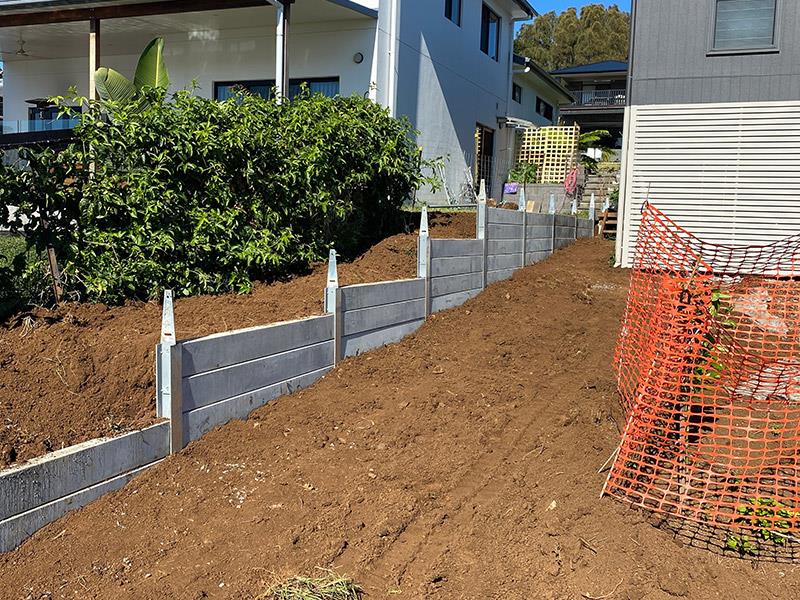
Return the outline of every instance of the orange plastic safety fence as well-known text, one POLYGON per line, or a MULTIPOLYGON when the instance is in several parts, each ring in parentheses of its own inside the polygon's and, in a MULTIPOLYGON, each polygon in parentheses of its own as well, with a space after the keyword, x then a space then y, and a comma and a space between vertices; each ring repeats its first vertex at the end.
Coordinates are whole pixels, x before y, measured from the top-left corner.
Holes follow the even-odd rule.
MULTIPOLYGON (((604 489, 608 494, 656 512, 725 529, 750 531, 754 538, 778 543, 800 539, 800 234, 764 247, 738 247, 705 243, 671 221, 655 207, 648 204, 642 214, 627 307, 614 358, 618 384, 627 419, 622 442, 604 489)), ((740 550, 745 538, 733 536, 727 546, 740 550)))

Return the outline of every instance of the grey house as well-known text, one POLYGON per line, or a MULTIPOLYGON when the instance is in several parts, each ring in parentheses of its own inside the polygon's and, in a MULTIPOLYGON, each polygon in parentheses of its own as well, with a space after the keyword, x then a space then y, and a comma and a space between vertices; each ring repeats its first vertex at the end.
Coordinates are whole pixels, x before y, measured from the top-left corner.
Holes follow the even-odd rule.
POLYGON ((617 242, 618 264, 630 267, 642 203, 648 198, 682 226, 712 242, 735 245, 766 244, 800 231, 800 0, 633 0, 632 33, 626 110, 621 199, 621 228, 617 242))

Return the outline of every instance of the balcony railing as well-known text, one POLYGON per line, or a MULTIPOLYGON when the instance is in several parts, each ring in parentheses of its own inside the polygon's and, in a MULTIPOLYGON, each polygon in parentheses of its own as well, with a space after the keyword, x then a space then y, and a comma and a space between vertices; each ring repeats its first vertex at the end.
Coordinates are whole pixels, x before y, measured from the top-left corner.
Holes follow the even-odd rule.
POLYGON ((74 128, 78 122, 78 118, 63 118, 59 119, 51 119, 7 120, 2 120, 2 134, 15 134, 32 133, 50 131, 60 131, 74 128))
POLYGON ((570 93, 575 97, 576 101, 570 105, 570 108, 588 108, 595 107, 599 108, 614 107, 624 107, 626 103, 626 89, 614 89, 612 90, 595 90, 573 91, 570 93))

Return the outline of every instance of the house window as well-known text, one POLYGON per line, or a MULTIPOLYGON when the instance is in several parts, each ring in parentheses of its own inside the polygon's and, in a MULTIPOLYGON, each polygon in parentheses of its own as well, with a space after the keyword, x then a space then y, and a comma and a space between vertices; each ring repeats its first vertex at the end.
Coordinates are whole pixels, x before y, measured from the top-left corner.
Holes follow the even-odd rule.
POLYGON ((553 121, 554 114, 554 110, 553 106, 548 103, 540 98, 537 97, 536 108, 536 112, 541 116, 551 122, 553 121))
POLYGON ((713 42, 713 50, 727 51, 733 50, 772 49, 776 47, 776 24, 777 0, 715 0, 715 12, 713 42))
POLYGON ((500 22, 500 17, 484 4, 482 8, 481 31, 481 51, 496 61, 499 60, 500 22))
POLYGON ((522 104, 522 87, 514 82, 512 85, 512 99, 516 102, 522 104))
MULTIPOLYGON (((241 81, 215 82, 214 87, 214 100, 225 100, 243 91, 266 98, 270 98, 275 84, 275 80, 245 80, 241 81)), ((307 85, 311 94, 321 94, 332 98, 340 93, 339 77, 335 78, 302 78, 290 80, 288 94, 290 99, 294 98, 300 93, 303 83, 307 85)))
POLYGON ((462 0, 445 0, 445 17, 450 20, 457 25, 461 26, 462 0))

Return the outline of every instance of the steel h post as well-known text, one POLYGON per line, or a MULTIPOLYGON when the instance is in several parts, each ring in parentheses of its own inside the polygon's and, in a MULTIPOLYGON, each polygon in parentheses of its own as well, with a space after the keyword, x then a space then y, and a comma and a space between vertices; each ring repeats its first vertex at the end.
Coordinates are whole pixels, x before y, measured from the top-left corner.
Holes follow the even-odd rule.
POLYGON ((157 347, 156 373, 157 377, 157 403, 156 407, 157 417, 162 418, 168 417, 170 413, 170 355, 171 349, 175 344, 175 333, 173 307, 172 290, 165 290, 164 293, 160 342, 157 347))
POLYGON ((551 253, 552 255, 555 251, 556 233, 555 195, 551 192, 549 199, 549 211, 551 215, 552 221, 551 253))
POLYGON ((487 284, 488 268, 488 228, 487 224, 488 218, 488 208, 486 202, 479 202, 478 206, 476 223, 477 225, 477 239, 482 241, 482 283, 481 287, 485 288, 487 284))
POLYGON ((417 276, 419 278, 424 279, 425 318, 427 319, 431 313, 431 246, 429 234, 428 216, 427 207, 422 208, 418 241, 418 253, 417 276))
POLYGON ((173 303, 173 295, 171 290, 165 290, 163 304, 161 335, 160 342, 157 348, 157 367, 156 371, 157 387, 157 417, 170 419, 170 453, 176 453, 183 448, 182 374, 182 346, 176 342, 175 325, 173 303))
POLYGON ((594 222, 596 218, 596 200, 595 193, 592 193, 591 195, 589 207, 589 216, 588 214, 589 219, 592 223, 592 227, 594 228, 594 222))
POLYGON ((486 183, 486 179, 480 179, 479 193, 477 199, 478 203, 486 202, 488 198, 487 194, 486 183))
POLYGON ((329 253, 329 257, 327 277, 327 282, 325 292, 325 312, 334 315, 334 353, 333 362, 335 367, 341 361, 342 355, 342 329, 343 325, 342 312, 342 296, 338 281, 338 273, 336 251, 332 248, 329 253))

